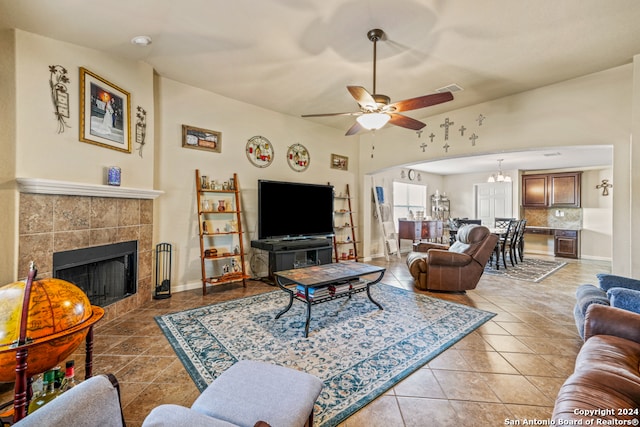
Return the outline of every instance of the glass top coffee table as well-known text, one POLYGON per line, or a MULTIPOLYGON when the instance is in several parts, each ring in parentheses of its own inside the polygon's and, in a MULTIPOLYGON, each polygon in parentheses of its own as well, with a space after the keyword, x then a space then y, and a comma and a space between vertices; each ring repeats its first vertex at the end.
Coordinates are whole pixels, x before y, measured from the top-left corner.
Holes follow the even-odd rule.
POLYGON ((346 297, 350 298, 353 294, 366 291, 369 300, 382 310, 382 306, 371 297, 370 286, 380 281, 385 273, 385 268, 357 262, 340 262, 274 272, 276 284, 289 294, 289 304, 276 316, 277 320, 292 307, 294 299, 304 302, 307 306, 305 330, 304 336, 308 338, 308 333, 311 314, 311 306, 317 304, 339 298, 346 297), (364 276, 374 275, 372 281, 364 276))

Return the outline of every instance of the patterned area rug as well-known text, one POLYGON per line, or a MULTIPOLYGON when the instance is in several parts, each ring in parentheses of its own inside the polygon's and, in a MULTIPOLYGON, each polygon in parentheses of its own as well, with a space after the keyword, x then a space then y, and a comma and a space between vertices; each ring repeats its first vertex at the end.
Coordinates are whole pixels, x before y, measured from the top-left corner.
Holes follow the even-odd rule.
POLYGON ((312 306, 309 338, 303 338, 307 307, 302 302, 294 301, 293 307, 277 321, 275 315, 288 304, 288 296, 281 290, 156 317, 156 320, 199 389, 202 390, 222 372, 241 359, 260 360, 297 369, 315 375, 324 382, 324 388, 315 406, 315 426, 335 426, 494 316, 489 312, 433 298, 387 285, 378 284, 371 287, 371 296, 385 308, 380 311, 363 293, 312 306))
POLYGON ((499 271, 495 267, 489 266, 485 267, 484 273, 491 275, 500 275, 514 279, 535 282, 539 282, 554 273, 567 264, 566 262, 546 260, 529 257, 525 257, 524 261, 520 261, 515 267, 511 266, 509 259, 507 259, 507 269, 505 269, 501 262, 499 271))

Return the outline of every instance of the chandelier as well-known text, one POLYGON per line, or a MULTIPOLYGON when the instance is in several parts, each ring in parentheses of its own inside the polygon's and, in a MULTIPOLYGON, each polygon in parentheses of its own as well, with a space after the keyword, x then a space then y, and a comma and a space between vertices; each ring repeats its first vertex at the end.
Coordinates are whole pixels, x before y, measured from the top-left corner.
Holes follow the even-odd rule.
POLYGON ((490 175, 487 181, 487 182, 491 183, 498 182, 512 182, 512 180, 510 176, 503 173, 501 168, 501 164, 504 159, 498 159, 498 172, 499 173, 490 175))

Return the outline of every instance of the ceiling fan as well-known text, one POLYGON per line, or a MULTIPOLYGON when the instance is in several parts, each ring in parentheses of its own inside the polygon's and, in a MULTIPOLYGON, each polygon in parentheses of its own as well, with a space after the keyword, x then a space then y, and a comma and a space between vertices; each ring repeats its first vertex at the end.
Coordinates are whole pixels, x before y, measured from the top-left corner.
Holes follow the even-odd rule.
POLYGON ((305 117, 340 116, 344 115, 356 116, 356 123, 346 132, 346 136, 354 135, 365 129, 370 130, 381 129, 386 123, 418 131, 427 125, 426 124, 407 116, 398 113, 422 108, 446 102, 453 100, 453 95, 449 92, 437 93, 404 100, 392 103, 388 96, 376 93, 376 49, 377 43, 384 35, 384 31, 380 29, 372 29, 367 34, 368 39, 373 42, 373 94, 369 93, 366 89, 360 86, 347 86, 348 90, 359 105, 360 111, 354 112, 313 114, 301 115, 305 117))

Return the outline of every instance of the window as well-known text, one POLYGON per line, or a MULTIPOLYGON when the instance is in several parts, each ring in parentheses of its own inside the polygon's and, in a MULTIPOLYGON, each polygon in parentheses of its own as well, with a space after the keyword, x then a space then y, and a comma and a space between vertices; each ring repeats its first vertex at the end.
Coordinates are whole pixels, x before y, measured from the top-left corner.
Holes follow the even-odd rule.
POLYGON ((427 185, 405 183, 401 182, 393 182, 393 218, 396 220, 396 228, 398 224, 397 219, 402 218, 407 218, 410 210, 415 215, 419 211, 426 212, 427 200, 427 185))

